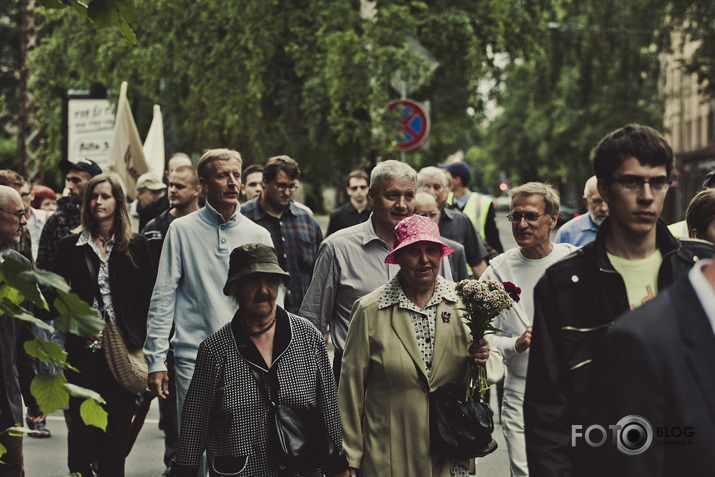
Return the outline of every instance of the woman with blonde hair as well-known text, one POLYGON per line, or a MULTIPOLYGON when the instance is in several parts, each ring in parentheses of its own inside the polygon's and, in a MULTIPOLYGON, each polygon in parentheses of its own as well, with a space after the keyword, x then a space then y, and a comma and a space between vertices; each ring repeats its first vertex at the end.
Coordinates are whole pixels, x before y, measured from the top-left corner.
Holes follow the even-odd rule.
MULTIPOLYGON (((101 174, 88 181, 82 203, 81 224, 72 234, 60 240, 53 270, 64 277, 72 287, 72 291, 98 311, 104 320, 113 320, 122 333, 128 349, 142 348, 146 333, 146 319, 155 276, 147 241, 142 235, 132 234, 125 197, 119 182, 108 174, 101 174)), ((108 367, 101 334, 95 337, 82 337, 68 335, 65 345, 69 360, 80 372, 65 371, 69 382, 98 392, 107 401, 103 406, 109 415, 106 432, 84 424, 80 416, 81 398, 70 398, 70 410, 71 420, 68 439, 69 472, 92 476, 92 462, 98 462, 97 476, 123 476, 130 422, 134 411, 135 394, 124 389, 113 376, 108 367)))

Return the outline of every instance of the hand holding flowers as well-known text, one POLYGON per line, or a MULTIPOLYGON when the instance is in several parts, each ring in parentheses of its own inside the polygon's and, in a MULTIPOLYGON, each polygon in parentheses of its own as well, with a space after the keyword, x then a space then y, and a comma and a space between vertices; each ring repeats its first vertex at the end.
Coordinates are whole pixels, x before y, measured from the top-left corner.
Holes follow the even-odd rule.
MULTIPOLYGON (((470 349, 474 343, 480 343, 486 334, 502 331, 492 325, 492 319, 502 312, 511 308, 513 304, 519 301, 520 289, 510 282, 502 283, 495 281, 462 280, 456 286, 456 293, 461 298, 463 306, 462 310, 466 312, 465 321, 469 328, 472 340, 469 344, 470 349)), ((481 397, 488 389, 485 365, 476 364, 470 360, 468 371, 467 394, 466 399, 472 402, 474 398, 474 392, 478 390, 481 397)))

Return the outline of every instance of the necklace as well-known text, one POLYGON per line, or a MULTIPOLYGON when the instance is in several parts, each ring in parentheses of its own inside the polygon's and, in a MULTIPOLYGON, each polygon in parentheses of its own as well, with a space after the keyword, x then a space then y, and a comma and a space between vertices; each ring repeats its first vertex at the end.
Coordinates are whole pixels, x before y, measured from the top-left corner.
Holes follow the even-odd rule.
POLYGON ((276 315, 274 315, 274 316, 270 322, 265 326, 259 330, 255 332, 254 331, 250 331, 246 325, 244 323, 244 328, 247 334, 252 337, 256 337, 261 335, 268 331, 274 324, 276 321, 276 315))
POLYGON ((102 246, 102 247, 106 248, 106 246, 111 239, 112 239, 113 234, 111 231, 107 236, 103 237, 102 236, 98 234, 96 237, 100 242, 102 246))

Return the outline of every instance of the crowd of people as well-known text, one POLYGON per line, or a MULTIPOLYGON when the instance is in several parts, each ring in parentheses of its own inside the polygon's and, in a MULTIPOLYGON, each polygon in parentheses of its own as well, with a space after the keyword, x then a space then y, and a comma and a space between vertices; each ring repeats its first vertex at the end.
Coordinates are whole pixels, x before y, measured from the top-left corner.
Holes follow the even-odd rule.
MULTIPOLYGON (((0 171, 0 255, 57 273, 106 321, 120 330, 128 349, 142 349, 148 369, 146 394, 127 391, 109 369, 102 332, 97 336, 50 336, 64 346, 75 369, 65 371, 69 382, 101 393, 108 416, 106 432, 83 424, 80 398, 71 398, 67 408, 69 472, 86 476, 123 476, 137 405, 158 397, 166 436, 164 462, 169 476, 469 476, 471 463, 431 450, 429 393, 447 383, 466 383, 469 362, 507 369, 499 408, 511 475, 707 475, 715 462, 708 448, 715 437, 715 261, 715 177, 711 172, 687 209, 684 224, 667 227, 660 218, 673 166, 673 151, 660 134, 646 126, 628 125, 607 135, 592 151, 593 176, 585 183, 583 200, 587 213, 565 224, 552 239, 561 201, 553 186, 533 181, 511 188, 509 221, 517 247, 503 251, 491 198, 470 190, 471 169, 463 162, 417 170, 392 159, 377 164, 370 173, 354 170, 346 177, 346 203, 331 214, 325 237, 311 210, 294 199, 301 173, 298 162, 284 154, 244 168, 240 153, 230 149, 209 149, 195 163, 182 153, 169 159, 164 178, 148 174, 137 178, 137 199, 128 204, 120 183, 89 159, 61 162, 67 185, 60 198, 48 187, 34 186, 13 171, 0 171), (466 278, 515 283, 521 290, 521 299, 494 319, 498 333, 472 344, 454 283, 466 278), (576 430, 619 424, 635 414, 655 429, 691 428, 690 445, 644 443, 613 431, 618 443, 594 446, 576 430), (279 433, 285 415, 297 429, 310 421, 309 454, 292 455, 279 433), (335 347, 331 364, 325 344, 335 347)), ((34 436, 50 436, 41 411, 28 389, 38 365, 21 350, 30 329, 1 315, 2 371, 6 378, 0 415, 3 430, 25 419, 34 436)), ((2 476, 23 476, 22 438, 2 432, 2 476)))

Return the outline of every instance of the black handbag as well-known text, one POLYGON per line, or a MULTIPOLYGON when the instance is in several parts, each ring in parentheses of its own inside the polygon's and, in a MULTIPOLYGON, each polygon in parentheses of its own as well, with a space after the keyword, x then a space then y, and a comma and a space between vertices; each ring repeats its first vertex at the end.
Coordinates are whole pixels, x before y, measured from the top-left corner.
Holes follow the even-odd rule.
POLYGON ((485 456, 495 451, 498 446, 492 435, 494 429, 493 412, 486 401, 482 397, 472 402, 466 402, 466 385, 450 384, 442 386, 429 394, 429 407, 430 443, 432 452, 451 458, 466 459, 485 456))
POLYGON ((325 427, 322 416, 318 408, 314 406, 299 408, 293 408, 286 405, 278 404, 271 399, 263 383, 263 377, 259 371, 249 364, 249 368, 258 386, 262 390, 270 404, 268 419, 268 434, 270 454, 278 463, 290 468, 313 467, 324 467, 340 457, 340 450, 333 442, 325 427))

